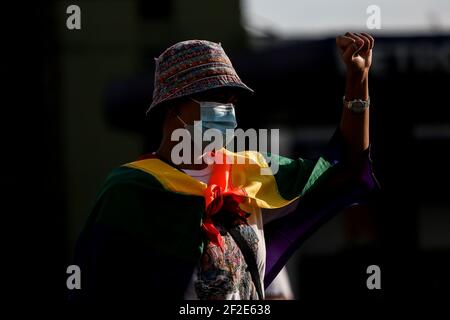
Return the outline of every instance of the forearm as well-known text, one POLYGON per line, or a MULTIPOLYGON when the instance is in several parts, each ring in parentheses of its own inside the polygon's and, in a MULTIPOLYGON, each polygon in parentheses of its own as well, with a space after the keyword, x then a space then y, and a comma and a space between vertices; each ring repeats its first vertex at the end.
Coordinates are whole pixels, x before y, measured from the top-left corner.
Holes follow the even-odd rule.
MULTIPOLYGON (((365 109, 362 113, 356 113, 343 106, 340 125, 340 129, 343 137, 347 144, 349 155, 352 159, 352 157, 362 153, 364 151, 369 147, 369 109, 365 109)), ((346 100, 351 100, 358 99, 367 100, 369 97, 368 80, 368 72, 364 72, 363 74, 348 74, 347 76, 345 94, 346 100)))

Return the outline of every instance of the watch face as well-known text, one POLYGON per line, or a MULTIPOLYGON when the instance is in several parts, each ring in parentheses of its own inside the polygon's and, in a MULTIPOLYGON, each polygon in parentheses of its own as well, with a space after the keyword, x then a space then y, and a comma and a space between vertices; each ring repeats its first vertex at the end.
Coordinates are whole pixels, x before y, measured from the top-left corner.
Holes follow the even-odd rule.
POLYGON ((355 112, 362 112, 365 108, 365 103, 361 101, 353 101, 350 107, 351 110, 355 112))

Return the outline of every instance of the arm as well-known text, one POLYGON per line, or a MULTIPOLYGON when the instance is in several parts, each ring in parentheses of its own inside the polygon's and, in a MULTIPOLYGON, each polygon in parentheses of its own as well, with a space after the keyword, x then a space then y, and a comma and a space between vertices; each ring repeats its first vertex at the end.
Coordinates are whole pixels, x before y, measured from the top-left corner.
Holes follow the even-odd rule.
MULTIPOLYGON (((267 223, 264 227, 267 253, 266 264, 265 285, 268 286, 291 256, 313 233, 334 216, 349 206, 367 201, 370 192, 378 189, 378 183, 373 175, 368 155, 369 141, 369 113, 367 109, 360 113, 355 113, 344 107, 339 129, 331 140, 327 153, 316 162, 307 161, 300 159, 288 161, 284 160, 280 165, 276 178, 279 192, 286 199, 291 199, 295 194, 301 195, 292 211, 276 219, 267 219, 267 223), (347 157, 350 161, 340 161, 347 157)), ((357 34, 348 33, 344 36, 337 37, 336 41, 342 58, 347 68, 347 76, 345 94, 347 101, 357 99, 367 100, 369 96, 368 87, 368 75, 371 62, 373 43, 373 38, 366 34, 357 34)))
MULTIPOLYGON (((336 43, 341 55, 342 60, 346 66, 347 72, 346 80, 345 97, 347 101, 358 99, 366 100, 369 98, 368 79, 368 75, 372 60, 372 51, 374 44, 374 39, 366 33, 356 34, 347 32, 344 36, 340 36, 336 38, 336 43)), ((343 106, 340 128, 342 135, 348 147, 348 156, 351 160, 369 148, 369 110, 367 109, 360 113, 355 113, 343 106)))

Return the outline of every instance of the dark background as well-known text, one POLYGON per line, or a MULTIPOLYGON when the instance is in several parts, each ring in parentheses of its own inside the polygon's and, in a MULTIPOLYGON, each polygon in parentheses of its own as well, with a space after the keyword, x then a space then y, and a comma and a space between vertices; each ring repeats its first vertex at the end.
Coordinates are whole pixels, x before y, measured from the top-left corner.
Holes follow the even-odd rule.
MULTIPOLYGON (((5 244, 9 258, 2 263, 9 269, 5 279, 12 284, 11 295, 26 299, 40 299, 44 293, 61 302, 65 301, 66 268, 70 264, 74 243, 103 180, 110 170, 154 148, 158 134, 144 119, 144 111, 151 101, 153 86, 154 58, 175 41, 196 38, 221 42, 242 79, 257 92, 255 97, 238 105, 238 121, 242 128, 280 128, 282 140, 281 153, 287 156, 311 157, 317 155, 330 137, 339 120, 345 75, 335 49, 334 36, 281 39, 269 33, 258 36, 250 35, 243 26, 239 1, 135 1, 79 1, 82 12, 82 30, 70 31, 65 27, 67 1, 51 1, 25 8, 7 6, 2 20, 5 46, 2 127, 4 144, 2 185, 5 244)), ((368 205, 346 211, 328 223, 310 239, 288 265, 296 298, 306 301, 316 299, 363 299, 378 301, 414 298, 424 299, 448 297, 450 282, 450 229, 449 168, 450 126, 448 94, 450 79, 450 33, 419 35, 412 32, 386 35, 375 33, 376 43, 370 81, 373 163, 382 190, 368 205), (366 287, 366 267, 372 264, 381 266, 382 290, 369 291, 366 287)))

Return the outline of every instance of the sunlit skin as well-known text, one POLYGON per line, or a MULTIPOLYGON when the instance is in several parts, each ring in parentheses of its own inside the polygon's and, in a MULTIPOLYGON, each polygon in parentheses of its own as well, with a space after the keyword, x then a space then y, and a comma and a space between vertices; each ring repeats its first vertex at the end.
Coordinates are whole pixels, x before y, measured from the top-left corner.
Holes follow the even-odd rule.
MULTIPOLYGON (((366 101, 369 97, 368 79, 369 71, 372 61, 372 50, 374 46, 374 39, 368 33, 354 33, 348 32, 336 38, 336 44, 342 60, 346 67, 346 81, 345 94, 346 100, 362 99, 366 101)), ((170 163, 172 149, 179 141, 171 141, 171 134, 175 129, 184 127, 184 124, 178 119, 177 114, 186 124, 192 124, 196 121, 200 120, 200 107, 197 103, 188 98, 184 98, 173 102, 167 113, 163 128, 163 136, 159 147, 157 153, 160 157, 170 163)), ((348 159, 357 159, 369 146, 369 110, 367 109, 360 113, 355 113, 343 106, 340 124, 340 129, 348 147, 348 159)), ((236 103, 238 96, 232 88, 220 88, 191 96, 198 101, 211 101, 227 103, 236 103)), ((176 166, 181 169, 189 169, 198 170, 204 168, 207 164, 204 163, 200 164, 183 164, 176 166)))
MULTIPOLYGON (((374 46, 374 39, 368 33, 359 33, 359 34, 347 32, 345 35, 336 37, 336 43, 342 59, 347 69, 345 96, 347 100, 361 99, 365 100, 369 99, 368 76, 372 61, 372 50, 374 46)), ((364 110, 361 114, 354 113, 347 108, 343 108, 340 127, 343 136, 349 147, 349 155, 350 159, 355 158, 369 147, 369 109, 364 110)))

